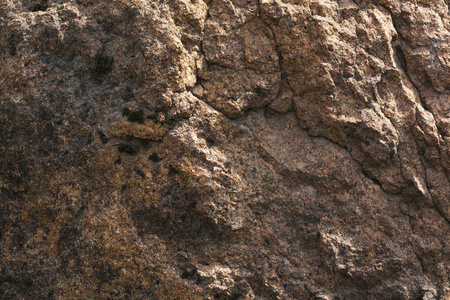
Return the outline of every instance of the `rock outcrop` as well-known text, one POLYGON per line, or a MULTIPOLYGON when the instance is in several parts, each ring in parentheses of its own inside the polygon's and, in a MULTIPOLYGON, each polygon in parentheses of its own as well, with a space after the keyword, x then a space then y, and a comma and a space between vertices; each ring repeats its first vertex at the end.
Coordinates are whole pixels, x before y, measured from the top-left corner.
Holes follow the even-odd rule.
POLYGON ((448 0, 108 0, 0 0, 0 257, 0 299, 423 299, 450 299, 450 17, 448 0))

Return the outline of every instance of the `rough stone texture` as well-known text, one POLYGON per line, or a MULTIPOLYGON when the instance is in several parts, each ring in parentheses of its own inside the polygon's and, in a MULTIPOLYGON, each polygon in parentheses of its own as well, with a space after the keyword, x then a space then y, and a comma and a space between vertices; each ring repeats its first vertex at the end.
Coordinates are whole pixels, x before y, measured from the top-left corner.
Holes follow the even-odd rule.
POLYGON ((0 299, 446 299, 450 299, 450 22, 448 0, 210 0, 0 0, 0 299))

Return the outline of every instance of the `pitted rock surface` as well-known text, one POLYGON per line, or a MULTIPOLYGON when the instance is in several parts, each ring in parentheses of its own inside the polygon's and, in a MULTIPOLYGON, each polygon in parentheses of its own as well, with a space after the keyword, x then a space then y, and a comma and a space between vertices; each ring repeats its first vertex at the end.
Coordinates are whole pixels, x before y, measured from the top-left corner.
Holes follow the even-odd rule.
POLYGON ((0 299, 421 299, 450 299, 450 17, 448 0, 172 0, 0 0, 0 257, 0 299))

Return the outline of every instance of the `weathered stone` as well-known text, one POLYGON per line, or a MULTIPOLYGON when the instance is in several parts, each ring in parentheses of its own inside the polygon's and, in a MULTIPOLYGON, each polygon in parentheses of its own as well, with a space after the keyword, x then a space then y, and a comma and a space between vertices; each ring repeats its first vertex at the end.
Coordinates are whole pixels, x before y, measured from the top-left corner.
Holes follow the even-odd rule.
POLYGON ((450 295, 450 30, 449 3, 445 0, 366 0, 362 1, 294 0, 156 0, 47 0, 2 0, 0 4, 0 129, 0 299, 448 299, 450 295))

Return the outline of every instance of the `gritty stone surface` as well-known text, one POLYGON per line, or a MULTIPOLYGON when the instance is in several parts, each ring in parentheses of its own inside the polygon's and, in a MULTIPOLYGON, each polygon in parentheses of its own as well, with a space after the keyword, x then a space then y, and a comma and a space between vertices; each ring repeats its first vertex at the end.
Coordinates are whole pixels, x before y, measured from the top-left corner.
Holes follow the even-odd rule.
POLYGON ((173 0, 0 0, 0 250, 0 299, 435 299, 450 299, 450 17, 448 0, 173 0))

